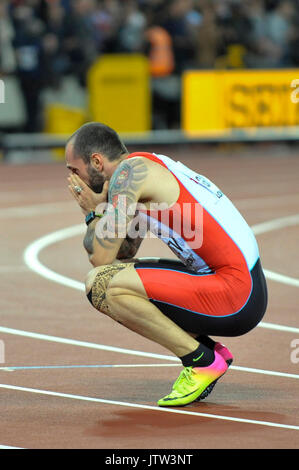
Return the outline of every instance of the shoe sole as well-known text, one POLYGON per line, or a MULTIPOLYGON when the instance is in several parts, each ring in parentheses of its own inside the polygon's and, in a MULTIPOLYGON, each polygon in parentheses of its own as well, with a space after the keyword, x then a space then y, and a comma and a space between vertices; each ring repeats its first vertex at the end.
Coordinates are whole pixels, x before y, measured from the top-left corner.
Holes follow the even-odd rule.
MULTIPOLYGON (((217 382, 224 374, 221 376, 209 385, 195 401, 198 402, 204 400, 213 390, 217 382)), ((228 359, 226 362, 228 366, 228 367, 232 364, 233 360, 234 359, 228 359)))
MULTIPOLYGON (((193 401, 198 402, 203 400, 208 397, 213 390, 216 384, 219 379, 217 379, 208 386, 196 400, 193 401)), ((220 376, 219 378, 221 378, 220 376)))
POLYGON ((224 374, 223 374, 219 377, 206 388, 197 399, 194 400, 194 402, 198 402, 203 400, 208 397, 213 390, 217 382, 225 373, 224 371, 224 374))

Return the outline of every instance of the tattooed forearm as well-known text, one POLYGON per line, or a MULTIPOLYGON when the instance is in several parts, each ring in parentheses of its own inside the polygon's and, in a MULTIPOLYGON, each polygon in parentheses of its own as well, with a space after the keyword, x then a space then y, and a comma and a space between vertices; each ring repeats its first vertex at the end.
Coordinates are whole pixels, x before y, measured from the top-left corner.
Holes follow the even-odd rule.
POLYGON ((102 227, 106 224, 107 231, 100 233, 96 230, 96 239, 99 244, 106 249, 113 249, 118 238, 125 238, 127 233, 127 227, 129 223, 134 217, 140 193, 141 187, 147 176, 147 167, 142 159, 137 158, 127 161, 123 161, 116 169, 110 181, 108 196, 108 201, 110 205, 107 211, 102 227))
POLYGON ((89 255, 92 255, 94 250, 93 247, 94 238, 95 234, 95 229, 96 221, 94 221, 90 223, 87 228, 87 231, 84 238, 83 243, 85 249, 89 255))
POLYGON ((139 237, 132 239, 127 236, 124 240, 118 252, 116 257, 118 260, 129 259, 133 258, 136 254, 138 250, 143 239, 139 237))
POLYGON ((89 224, 85 236, 83 243, 89 257, 90 262, 95 266, 113 262, 114 259, 123 260, 133 258, 137 252, 144 236, 130 237, 127 233, 129 227, 134 227, 135 232, 139 233, 139 224, 135 225, 134 218, 137 214, 136 209, 141 192, 141 187, 147 176, 147 168, 143 160, 138 158, 122 162, 114 173, 110 181, 108 196, 108 207, 105 216, 101 218, 97 218, 89 224), (120 247, 120 239, 123 239, 120 247))

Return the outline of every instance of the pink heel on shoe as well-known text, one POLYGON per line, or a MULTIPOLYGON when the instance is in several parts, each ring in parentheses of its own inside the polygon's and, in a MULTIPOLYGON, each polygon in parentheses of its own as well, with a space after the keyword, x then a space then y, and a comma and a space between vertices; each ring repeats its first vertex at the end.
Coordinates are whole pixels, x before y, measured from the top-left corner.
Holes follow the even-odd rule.
POLYGON ((218 341, 215 345, 214 350, 220 354, 226 362, 229 367, 232 364, 233 360, 233 356, 229 350, 229 349, 219 342, 218 341))
MULTIPOLYGON (((215 351, 215 358, 214 363, 204 369, 207 369, 211 368, 212 370, 215 369, 218 371, 219 376, 207 386, 207 387, 195 401, 200 401, 204 399, 211 393, 220 377, 227 371, 228 367, 227 361, 225 361, 225 360, 219 352, 215 351)), ((198 371, 199 375, 201 371, 200 369, 202 368, 194 368, 194 370, 198 371)), ((219 344, 221 343, 216 343, 219 344)))

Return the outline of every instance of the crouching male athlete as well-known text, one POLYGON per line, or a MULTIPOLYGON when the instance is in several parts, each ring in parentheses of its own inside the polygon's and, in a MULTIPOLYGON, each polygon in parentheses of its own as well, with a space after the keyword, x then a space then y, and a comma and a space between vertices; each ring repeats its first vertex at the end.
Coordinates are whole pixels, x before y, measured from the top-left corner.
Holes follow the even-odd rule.
POLYGON ((141 152, 130 154, 114 130, 100 123, 87 123, 73 134, 66 144, 66 163, 71 172, 69 179, 69 189, 86 216, 87 231, 83 242, 93 268, 87 276, 86 285, 87 297, 95 308, 135 332, 165 347, 182 361, 183 369, 173 386, 171 393, 158 401, 158 406, 181 406, 206 397, 234 359, 226 346, 212 340, 208 335, 233 337, 247 333, 261 321, 267 307, 267 288, 261 265, 257 243, 251 229, 229 199, 207 178, 194 172, 182 164, 162 155, 141 152), (177 254, 177 260, 157 259, 133 259, 148 228, 177 254), (136 226, 147 228, 142 233, 137 232, 136 226))

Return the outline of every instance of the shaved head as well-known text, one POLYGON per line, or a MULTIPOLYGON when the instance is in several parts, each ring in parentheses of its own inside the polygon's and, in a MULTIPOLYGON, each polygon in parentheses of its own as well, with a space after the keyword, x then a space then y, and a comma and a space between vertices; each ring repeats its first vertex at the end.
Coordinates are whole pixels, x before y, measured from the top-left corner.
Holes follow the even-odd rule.
POLYGON ((83 159, 85 163, 89 163, 93 153, 99 153, 105 156, 111 161, 120 159, 119 158, 124 154, 128 153, 128 151, 116 132, 110 127, 98 122, 93 122, 82 125, 69 139, 67 145, 72 143, 73 147, 74 157, 83 159))

